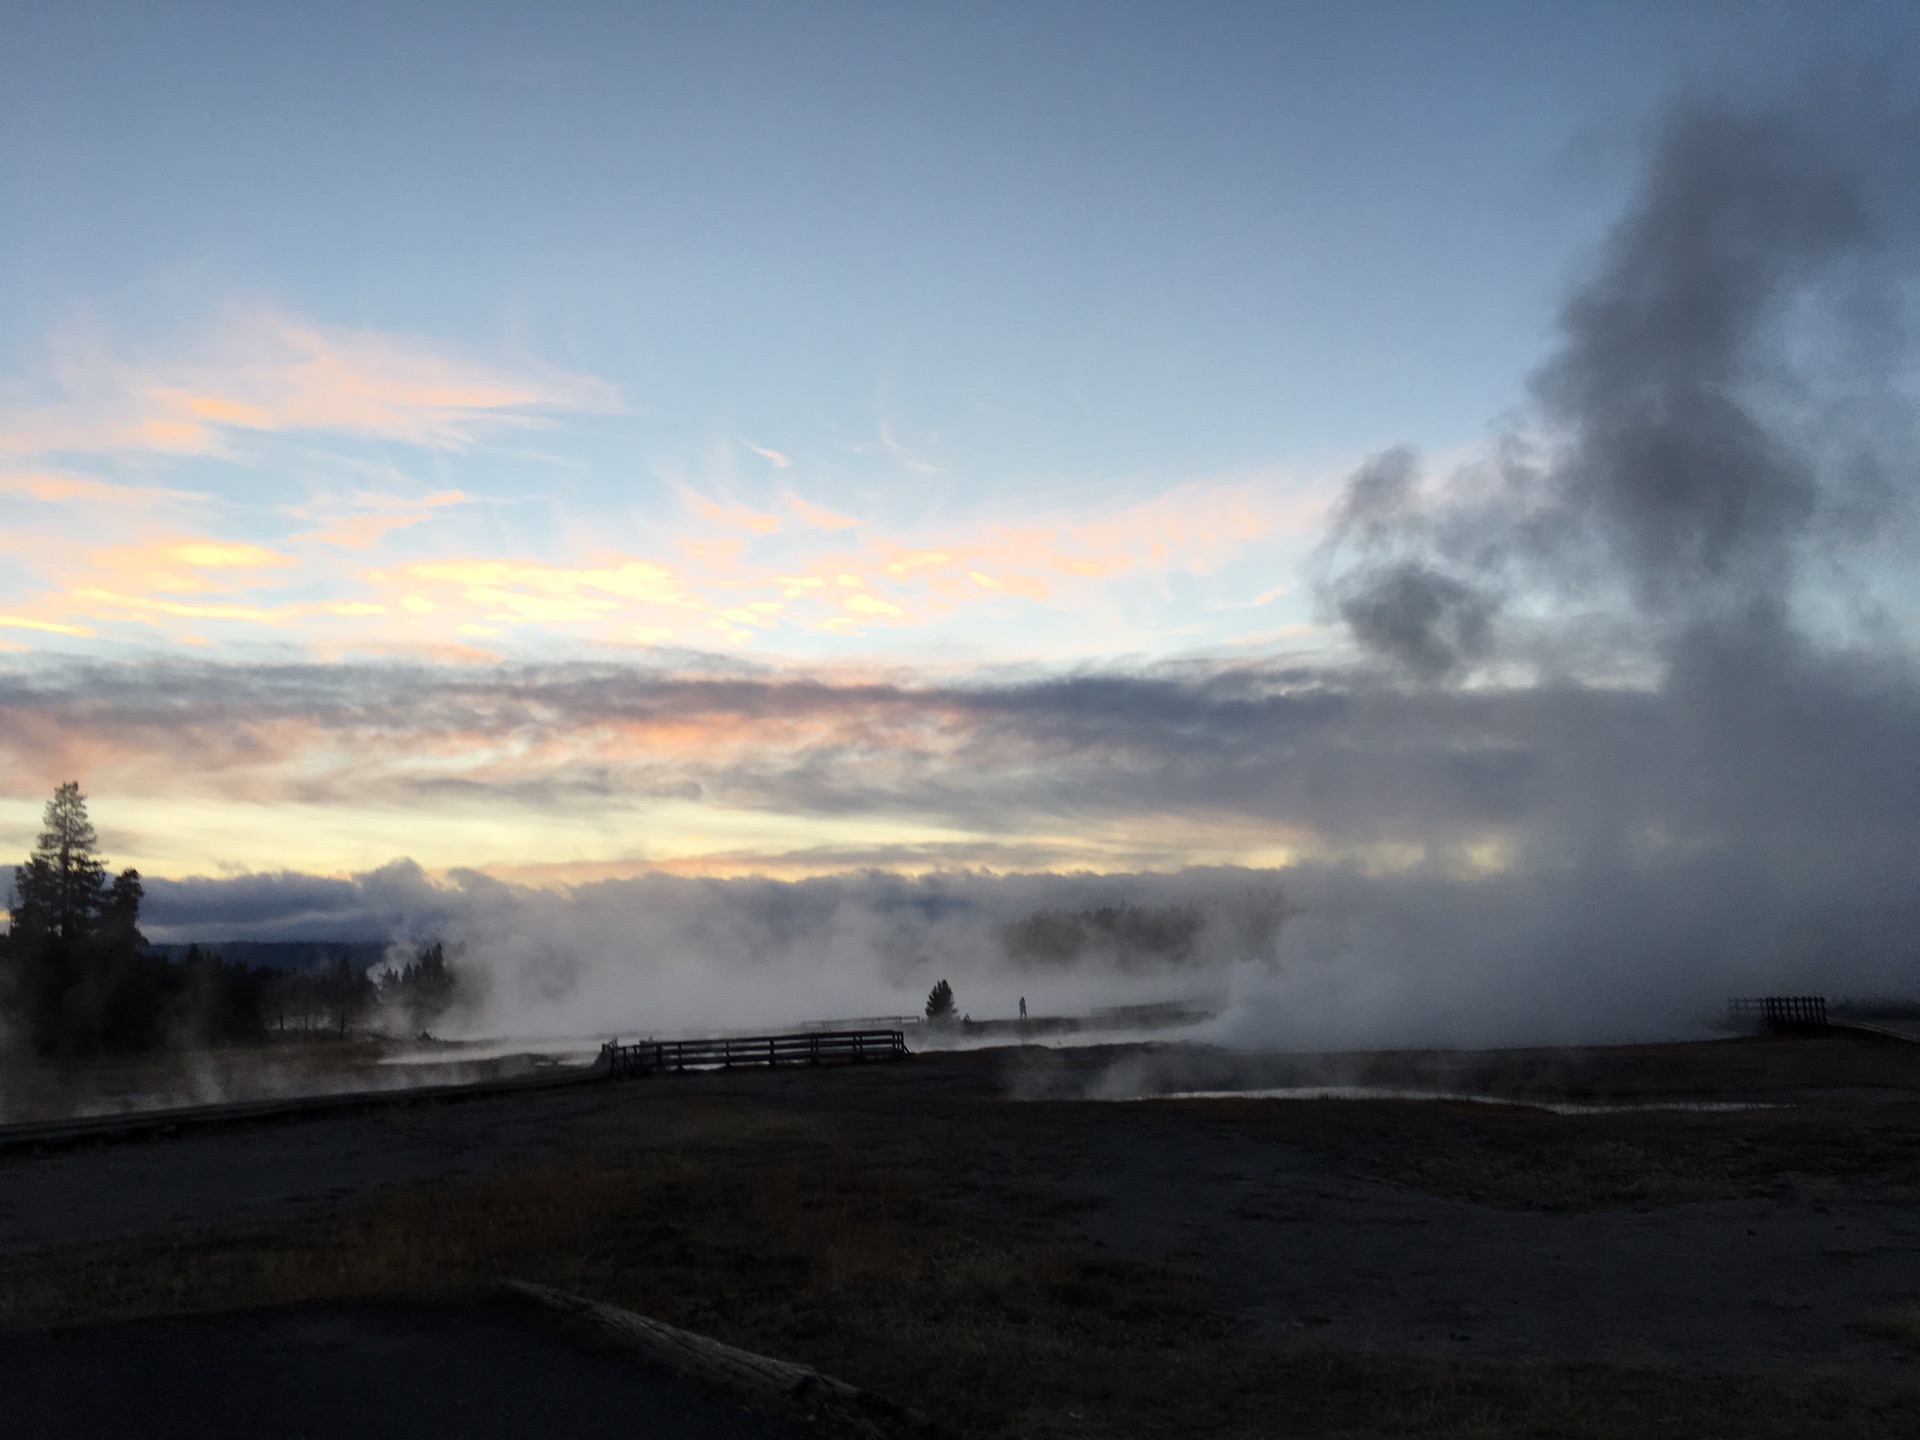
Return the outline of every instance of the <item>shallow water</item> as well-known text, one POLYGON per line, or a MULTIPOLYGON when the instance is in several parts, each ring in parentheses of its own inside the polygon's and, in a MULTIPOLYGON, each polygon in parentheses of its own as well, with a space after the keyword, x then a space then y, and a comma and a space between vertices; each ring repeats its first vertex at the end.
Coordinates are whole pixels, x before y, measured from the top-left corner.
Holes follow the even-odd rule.
POLYGON ((1660 1111, 1725 1112, 1784 1108, 1775 1103, 1683 1101, 1632 1103, 1584 1103, 1551 1101, 1462 1092, 1415 1090, 1387 1087, 1347 1086, 1314 1086, 1231 1090, 1196 1090, 1120 1095, 1091 1094, 1081 1098, 1099 1101, 1197 1100, 1237 1099, 1310 1101, 1315 1100, 1360 1101, 1447 1102, 1536 1109, 1564 1115, 1578 1115, 1660 1111))

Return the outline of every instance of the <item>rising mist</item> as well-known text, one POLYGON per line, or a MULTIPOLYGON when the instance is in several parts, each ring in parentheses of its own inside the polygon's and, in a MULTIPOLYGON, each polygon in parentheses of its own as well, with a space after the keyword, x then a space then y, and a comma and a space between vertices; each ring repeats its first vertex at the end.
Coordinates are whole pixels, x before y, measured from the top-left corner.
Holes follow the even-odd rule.
POLYGON ((154 938, 444 938, 469 979, 475 1034, 636 1033, 914 1011, 938 977, 978 1016, 1175 998, 1219 1009, 1211 1035, 1242 1045, 1304 1047, 1646 1038, 1701 1033, 1729 993, 1779 989, 1910 996, 1920 985, 1920 701, 1914 668, 1916 420, 1913 332, 1920 128, 1871 84, 1849 79, 1759 111, 1697 98, 1676 105, 1652 135, 1637 192, 1568 293, 1527 406, 1471 464, 1433 472, 1407 447, 1373 457, 1348 480, 1311 567, 1326 616, 1353 644, 1309 658, 1219 659, 958 681, 674 663, 429 667, 156 664, 133 672, 45 665, 0 676, 14 766, 56 770, 76 735, 258 785, 249 756, 320 731, 300 794, 400 807, 429 787, 487 793, 487 779, 415 774, 394 757, 480 738, 537 758, 503 784, 569 804, 624 793, 799 816, 832 812, 1006 838, 944 849, 880 844, 818 880, 642 878, 544 889, 460 871, 436 881, 407 863, 347 879, 271 874, 150 884, 154 938), (1197 916, 1179 955, 1088 942, 1064 956, 1019 940, 1032 916, 1131 905, 1197 916), (598 736, 761 733, 768 743, 690 751, 636 744, 608 755, 598 736), (1217 839, 1223 849, 1285 851, 1293 863, 1262 870, 1185 867, 1217 839), (1063 835, 1119 873, 1060 873, 1063 835))

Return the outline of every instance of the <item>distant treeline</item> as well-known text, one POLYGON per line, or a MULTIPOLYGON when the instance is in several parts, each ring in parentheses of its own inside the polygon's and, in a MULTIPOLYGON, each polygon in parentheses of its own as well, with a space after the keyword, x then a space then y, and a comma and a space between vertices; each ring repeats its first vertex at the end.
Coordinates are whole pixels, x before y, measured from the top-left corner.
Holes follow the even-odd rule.
POLYGON ((1002 929, 1002 940, 1012 958, 1031 963, 1066 965, 1079 960, 1085 952, 1097 951, 1129 968, 1145 965, 1181 965, 1189 960, 1206 921, 1199 907, 1190 904, 1146 907, 1127 904, 1077 911, 1040 909, 1002 929))
POLYGON ((144 893, 137 870, 128 869, 109 879, 78 784, 60 785, 45 812, 43 831, 31 856, 14 871, 8 930, 0 938, 0 1043, 24 1039, 42 1056, 55 1057, 259 1041, 276 1032, 346 1032, 378 1018, 405 1024, 411 1034, 436 1020, 455 1000, 456 984, 441 944, 428 945, 413 961, 376 979, 358 952, 369 946, 334 946, 330 964, 302 970, 254 964, 190 944, 177 958, 147 944, 136 923, 144 893))
POLYGON ((150 943, 149 949, 160 957, 177 962, 185 959, 190 949, 216 949, 229 961, 265 969, 309 972, 331 969, 343 955, 357 972, 375 969, 384 963, 389 947, 385 941, 260 941, 248 940, 214 941, 199 940, 191 943, 150 943))
MULTIPOLYGON (((456 983, 443 945, 437 942, 420 950, 414 959, 398 969, 386 969, 378 978, 347 953, 337 953, 331 963, 306 970, 273 969, 265 966, 237 967, 264 979, 261 1016, 263 1029, 270 1027, 277 1033, 318 1033, 330 1030, 342 1035, 373 1020, 404 1025, 409 1035, 423 1030, 445 1013, 455 999, 456 983)), ((183 964, 191 965, 195 947, 190 947, 183 964)))
POLYGON ((1000 928, 999 936, 1009 957, 1022 965, 1067 967, 1090 960, 1136 973, 1178 969, 1223 953, 1245 960, 1272 956, 1274 944, 1291 909, 1278 889, 1226 892, 1184 903, 1149 906, 1124 903, 1077 910, 1042 908, 1000 928))

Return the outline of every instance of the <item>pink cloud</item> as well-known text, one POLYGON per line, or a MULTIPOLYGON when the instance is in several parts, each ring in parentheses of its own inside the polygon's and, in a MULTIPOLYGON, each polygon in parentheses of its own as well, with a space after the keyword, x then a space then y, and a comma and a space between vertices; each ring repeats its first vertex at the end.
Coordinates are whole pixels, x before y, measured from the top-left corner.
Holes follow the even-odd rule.
POLYGON ((842 530, 856 527, 860 522, 830 509, 810 502, 789 491, 785 497, 786 503, 803 523, 814 528, 826 530, 842 530))
POLYGON ((22 495, 49 504, 101 502, 117 507, 149 506, 166 501, 193 500, 205 498, 195 494, 156 486, 116 484, 92 478, 48 471, 32 471, 0 475, 0 494, 22 495))
POLYGON ((616 410, 620 402, 615 388, 597 379, 533 365, 513 370, 477 361, 416 338, 322 326, 270 312, 233 317, 193 356, 131 363, 94 349, 67 356, 54 368, 61 397, 52 403, 0 413, 0 454, 158 452, 221 453, 240 433, 328 432, 450 449, 464 448, 501 430, 543 424, 551 413, 616 410))
POLYGON ((781 529, 781 521, 777 515, 756 511, 745 505, 717 502, 688 487, 682 486, 683 500, 690 511, 704 520, 729 528, 743 529, 758 535, 775 534, 781 529))
POLYGON ((742 441, 746 448, 767 460, 777 469, 784 470, 790 468, 792 462, 790 457, 780 451, 756 445, 749 441, 742 441))

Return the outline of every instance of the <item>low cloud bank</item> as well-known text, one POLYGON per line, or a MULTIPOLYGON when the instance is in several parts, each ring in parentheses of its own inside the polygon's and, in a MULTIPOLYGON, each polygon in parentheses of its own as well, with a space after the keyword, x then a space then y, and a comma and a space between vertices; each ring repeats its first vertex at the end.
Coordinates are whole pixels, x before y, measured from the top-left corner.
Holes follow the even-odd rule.
POLYGON ((278 923, 260 909, 258 880, 157 881, 151 906, 154 933, 172 937, 241 928, 256 936, 286 937, 315 923, 308 891, 327 897, 334 923, 408 944, 444 937, 475 1003, 461 1019, 469 1032, 527 1038, 790 1025, 811 1019, 917 1013, 938 978, 953 982, 960 1010, 980 1018, 1011 1016, 1024 995, 1035 1014, 1173 999, 1217 1005, 1236 966, 1271 967, 1281 918, 1271 877, 1244 870, 1125 876, 1033 876, 938 875, 914 880, 879 871, 795 882, 758 879, 708 880, 656 875, 552 891, 508 884, 466 871, 437 883, 412 864, 401 863, 346 881, 274 876, 270 888, 288 902, 278 923), (1038 914, 1069 925, 1083 915, 1092 934, 1070 953, 1033 954, 1015 939, 1018 925, 1038 914), (1147 918, 1138 933, 1105 933, 1097 917, 1119 905, 1147 918))
POLYGON ((284 938, 314 923, 307 887, 333 899, 333 922, 408 944, 446 938, 477 1002, 460 1020, 470 1034, 529 1038, 785 1026, 805 1020, 917 1012, 936 978, 953 982, 961 1010, 982 1018, 1012 1015, 1023 995, 1036 1015, 1172 1000, 1219 1011, 1204 1036, 1239 1047, 1284 1049, 1621 1041, 1708 1034, 1729 994, 1779 990, 1879 996, 1915 992, 1920 893, 1911 883, 1912 850, 1802 856, 1726 845, 1701 854, 1521 868, 1473 879, 1432 864, 1382 876, 1351 865, 1124 875, 938 875, 914 879, 876 872, 795 882, 650 876, 549 892, 465 873, 437 882, 405 863, 346 881, 277 876, 272 887, 290 902, 278 921, 260 908, 257 880, 157 882, 152 905, 155 932, 178 937, 233 928, 284 938))

